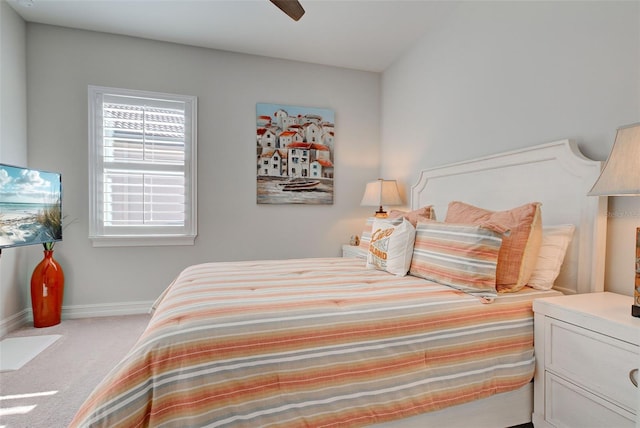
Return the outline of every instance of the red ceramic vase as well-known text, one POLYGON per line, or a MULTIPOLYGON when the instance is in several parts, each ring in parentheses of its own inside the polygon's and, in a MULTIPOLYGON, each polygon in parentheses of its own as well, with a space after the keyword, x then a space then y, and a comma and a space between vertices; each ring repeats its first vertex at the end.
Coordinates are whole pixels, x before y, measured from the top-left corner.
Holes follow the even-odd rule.
POLYGON ((64 286, 64 274, 62 269, 58 262, 53 259, 53 250, 44 250, 44 258, 36 267, 33 272, 31 279, 31 295, 34 323, 34 327, 49 327, 60 323, 61 316, 64 286))

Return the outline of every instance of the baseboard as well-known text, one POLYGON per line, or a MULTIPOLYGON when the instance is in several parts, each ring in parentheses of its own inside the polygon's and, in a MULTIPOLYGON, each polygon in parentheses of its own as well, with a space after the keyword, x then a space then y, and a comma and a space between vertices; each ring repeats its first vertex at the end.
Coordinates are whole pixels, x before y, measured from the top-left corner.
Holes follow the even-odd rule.
MULTIPOLYGON (((62 319, 71 319, 95 317, 114 316, 144 314, 149 313, 149 312, 154 301, 140 301, 138 302, 124 302, 108 304, 79 305, 69 306, 63 306, 62 311, 62 319)), ((29 314, 31 315, 31 310, 29 310, 29 314)))
POLYGON ((3 337, 12 331, 16 330, 30 322, 30 318, 32 320, 31 309, 25 309, 17 313, 4 319, 0 320, 0 337, 3 337))
MULTIPOLYGON (((140 301, 136 302, 125 302, 106 304, 78 305, 68 306, 63 306, 62 311, 62 320, 83 318, 145 314, 149 312, 154 301, 140 301)), ((18 313, 0 321, 0 338, 13 331, 33 322, 33 317, 32 308, 22 310, 18 313)))

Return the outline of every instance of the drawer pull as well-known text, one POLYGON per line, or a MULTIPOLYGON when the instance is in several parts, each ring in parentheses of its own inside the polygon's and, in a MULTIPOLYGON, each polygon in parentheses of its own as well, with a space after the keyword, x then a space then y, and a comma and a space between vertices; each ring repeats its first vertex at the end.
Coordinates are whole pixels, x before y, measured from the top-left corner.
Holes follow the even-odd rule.
POLYGON ((638 368, 634 369, 629 372, 629 377, 631 381, 636 388, 638 387, 638 383, 636 377, 639 370, 638 368))

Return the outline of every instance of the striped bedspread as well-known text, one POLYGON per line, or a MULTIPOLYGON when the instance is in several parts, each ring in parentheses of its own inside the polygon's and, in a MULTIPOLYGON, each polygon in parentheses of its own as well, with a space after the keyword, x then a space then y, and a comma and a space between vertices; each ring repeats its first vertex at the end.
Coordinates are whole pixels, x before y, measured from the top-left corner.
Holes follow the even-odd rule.
POLYGON ((327 258, 274 261, 231 262, 194 265, 184 270, 155 303, 151 323, 131 351, 91 394, 75 416, 71 427, 329 427, 360 426, 402 418, 519 388, 532 380, 534 368, 532 299, 558 293, 525 289, 517 293, 499 296, 492 304, 483 304, 475 297, 412 276, 400 277, 364 268, 364 260, 345 258, 327 258))

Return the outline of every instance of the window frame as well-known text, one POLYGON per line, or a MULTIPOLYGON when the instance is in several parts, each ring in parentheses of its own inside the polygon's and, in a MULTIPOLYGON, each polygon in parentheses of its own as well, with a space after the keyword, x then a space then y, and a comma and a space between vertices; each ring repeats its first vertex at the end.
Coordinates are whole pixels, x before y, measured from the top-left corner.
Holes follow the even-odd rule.
POLYGON ((94 247, 175 245, 193 245, 197 234, 197 97, 165 93, 89 85, 88 90, 89 189, 89 237, 94 247), (185 158, 183 167, 185 182, 185 221, 183 226, 161 226, 127 227, 127 233, 114 233, 119 227, 105 226, 103 205, 104 191, 102 184, 105 167, 103 147, 103 100, 105 95, 145 98, 153 100, 177 101, 185 103, 185 158))

